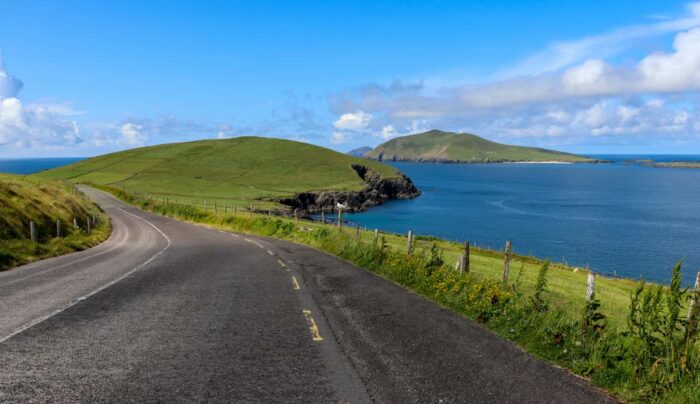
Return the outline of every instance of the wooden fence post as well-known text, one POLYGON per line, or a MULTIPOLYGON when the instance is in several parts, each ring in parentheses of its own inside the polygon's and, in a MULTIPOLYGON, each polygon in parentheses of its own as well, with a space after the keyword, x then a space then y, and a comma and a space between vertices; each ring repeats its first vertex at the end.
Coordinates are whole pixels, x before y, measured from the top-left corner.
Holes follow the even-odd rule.
POLYGON ((359 238, 360 236, 360 226, 358 223, 356 226, 356 237, 359 238))
POLYGON ((689 326, 688 331, 690 340, 694 337, 697 332, 698 328, 698 323, 700 315, 700 272, 697 272, 696 278, 695 285, 691 301, 688 313, 688 324, 689 326))
POLYGON ((32 219, 30 222, 30 238, 32 242, 36 242, 37 241, 36 232, 36 228, 35 223, 32 219))
POLYGON ((234 217, 237 213, 237 204, 234 204, 234 217))
POLYGON ((73 220, 73 225, 75 230, 79 230, 78 222, 77 218, 74 217, 73 220))
POLYGON ((89 215, 86 219, 87 233, 91 233, 92 228, 92 224, 89 215))
POLYGON ((342 228, 342 208, 338 208, 338 223, 337 225, 339 229, 342 228))
POLYGON ((592 300, 595 294, 595 273, 589 270, 588 275, 587 282, 586 301, 589 302, 592 300))
POLYGON ((271 218, 271 208, 268 208, 268 218, 271 218))
POLYGON ((253 206, 251 203, 249 210, 249 215, 252 219, 253 211, 253 206))
POLYGON ((217 204, 215 201, 214 206, 214 212, 217 213, 218 213, 217 204))
POLYGON ((378 242, 378 238, 379 232, 378 234, 378 229, 375 229, 374 232, 374 238, 373 243, 375 247, 377 246, 378 242))
POLYGON ((413 234, 412 230, 409 230, 407 236, 407 254, 411 255, 413 248, 413 234))
POLYGON ((295 207, 294 212, 294 217, 295 225, 299 224, 298 223, 298 217, 297 210, 295 207))
POLYGON ((509 241, 506 241, 506 247, 505 254, 504 263, 503 282, 506 283, 508 282, 510 266, 512 245, 511 241, 507 240, 509 241))
POLYGON ((321 214, 321 218, 322 226, 324 226, 324 228, 326 224, 324 211, 322 209, 321 214))
POLYGON ((469 273, 470 267, 470 247, 468 239, 464 244, 464 249, 463 253, 461 257, 460 268, 460 274, 465 273, 469 273))
POLYGON ((57 219, 56 222, 56 237, 59 238, 61 237, 61 223, 60 219, 57 219))

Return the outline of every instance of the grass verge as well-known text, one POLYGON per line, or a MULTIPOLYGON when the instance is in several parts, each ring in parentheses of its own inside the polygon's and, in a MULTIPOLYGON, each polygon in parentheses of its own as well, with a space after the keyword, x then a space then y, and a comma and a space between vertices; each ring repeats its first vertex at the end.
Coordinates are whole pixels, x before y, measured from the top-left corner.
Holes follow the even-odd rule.
POLYGON ((109 237, 111 228, 108 216, 86 197, 69 184, 21 176, 0 174, 0 270, 4 270, 38 260, 60 255, 95 246, 109 237), (36 243, 30 240, 30 222, 34 222, 36 243), (60 221, 60 237, 57 237, 57 220, 60 221), (87 231, 87 219, 91 220, 90 231, 87 231))

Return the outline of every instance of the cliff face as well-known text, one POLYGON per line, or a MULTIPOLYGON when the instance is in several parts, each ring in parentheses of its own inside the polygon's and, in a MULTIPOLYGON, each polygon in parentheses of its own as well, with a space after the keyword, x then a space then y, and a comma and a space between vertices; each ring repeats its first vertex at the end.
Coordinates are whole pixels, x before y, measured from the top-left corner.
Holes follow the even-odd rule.
POLYGON ((355 164, 351 166, 368 185, 360 191, 325 191, 300 193, 291 198, 281 199, 279 202, 292 208, 301 210, 302 212, 313 213, 323 211, 331 211, 335 209, 337 203, 341 203, 347 206, 346 211, 354 212, 363 211, 373 206, 379 205, 390 199, 410 199, 419 196, 420 192, 406 175, 394 178, 384 178, 368 167, 355 164))

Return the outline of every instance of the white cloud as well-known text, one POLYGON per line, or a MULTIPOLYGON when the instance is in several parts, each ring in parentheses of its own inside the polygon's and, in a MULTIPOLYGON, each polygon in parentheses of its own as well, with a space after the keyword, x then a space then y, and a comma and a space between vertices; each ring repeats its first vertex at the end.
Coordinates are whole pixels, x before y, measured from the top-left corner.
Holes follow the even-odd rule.
POLYGON ((561 69, 593 57, 598 58, 608 57, 616 54, 637 41, 647 38, 687 30, 700 25, 700 2, 695 2, 687 5, 685 14, 677 18, 665 18, 653 23, 645 25, 638 25, 620 28, 601 35, 596 35, 569 41, 560 41, 552 44, 542 51, 535 54, 514 66, 503 71, 497 76, 503 78, 528 75, 536 75, 561 69))
POLYGON ((362 111, 357 111, 355 112, 342 114, 332 125, 337 129, 342 130, 361 131, 366 129, 373 118, 371 114, 366 113, 362 111))
POLYGON ((333 131, 331 138, 331 143, 335 145, 338 145, 347 143, 349 139, 348 138, 348 133, 344 132, 333 131))
POLYGON ((120 133, 121 131, 122 139, 123 143, 129 146, 142 146, 147 143, 148 138, 148 134, 144 130, 144 126, 132 123, 125 123, 121 128, 120 133))
MULTIPOLYGON (((676 34, 671 52, 656 52, 645 57, 637 64, 630 68, 613 66, 599 59, 589 59, 558 74, 545 74, 501 81, 477 87, 459 87, 452 90, 464 108, 497 108, 511 105, 553 101, 581 97, 604 96, 618 96, 634 94, 661 93, 676 93, 700 90, 700 27, 676 34)), ((433 115, 441 110, 432 110, 433 115)))
POLYGON ((76 122, 65 117, 78 114, 65 104, 36 103, 25 105, 18 97, 23 84, 11 75, 6 69, 2 59, 0 59, 0 144, 18 147, 30 147, 37 146, 60 147, 81 144, 80 131, 76 122))
POLYGON ((360 111, 373 117, 362 133, 381 138, 400 136, 413 122, 422 122, 422 126, 483 134, 505 142, 531 137, 531 143, 538 143, 537 139, 547 139, 565 144, 583 143, 627 135, 638 140, 641 136, 662 141, 666 137, 693 139, 695 143, 700 143, 700 34, 700 27, 687 27, 692 24, 700 25, 700 3, 693 3, 689 18, 665 22, 648 31, 667 32, 680 27, 686 30, 676 33, 668 50, 650 53, 639 58, 636 63, 614 64, 599 58, 589 58, 556 72, 549 72, 501 80, 479 85, 457 85, 428 89, 419 85, 411 86, 411 91, 393 91, 393 86, 382 87, 374 84, 330 97, 330 108, 340 116, 352 111, 360 111))
POLYGON ((17 97, 22 87, 22 82, 15 78, 7 72, 1 54, 0 57, 0 99, 10 98, 17 97))

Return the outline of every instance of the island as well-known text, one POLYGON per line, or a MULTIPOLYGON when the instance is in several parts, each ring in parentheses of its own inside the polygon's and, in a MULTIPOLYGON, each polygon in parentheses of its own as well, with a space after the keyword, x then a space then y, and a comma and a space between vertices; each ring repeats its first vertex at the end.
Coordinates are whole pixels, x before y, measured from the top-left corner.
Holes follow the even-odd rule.
POLYGON ((409 162, 466 163, 506 163, 510 162, 533 163, 599 163, 605 161, 567 153, 539 148, 507 145, 494 142, 473 134, 445 132, 438 130, 432 130, 427 132, 396 138, 380 145, 363 156, 378 161, 409 162))

